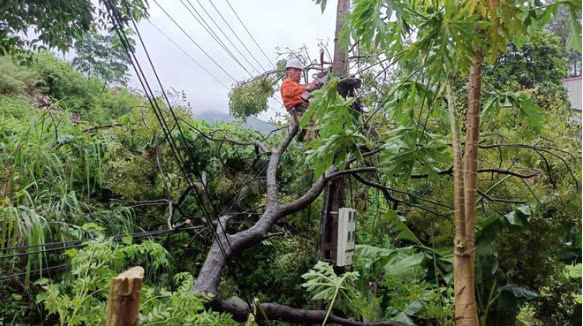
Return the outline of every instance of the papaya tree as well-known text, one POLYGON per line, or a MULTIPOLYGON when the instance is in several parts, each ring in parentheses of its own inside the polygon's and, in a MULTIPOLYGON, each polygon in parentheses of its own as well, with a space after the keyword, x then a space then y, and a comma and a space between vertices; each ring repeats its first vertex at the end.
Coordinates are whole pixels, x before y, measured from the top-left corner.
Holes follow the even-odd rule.
MULTIPOLYGON (((572 36, 569 43, 572 47, 581 48, 581 28, 576 18, 581 9, 581 3, 574 1, 560 1, 545 5, 539 1, 530 2, 516 1, 479 1, 475 0, 461 1, 450 0, 440 1, 372 1, 356 0, 345 37, 352 35, 364 48, 381 48, 387 58, 400 62, 415 60, 420 64, 419 70, 423 72, 423 79, 427 80, 424 86, 445 91, 450 109, 450 119, 453 142, 453 163, 455 202, 455 222, 454 280, 456 324, 461 325, 478 325, 474 283, 476 200, 482 83, 483 60, 493 63, 501 51, 505 51, 509 42, 520 45, 531 33, 545 24, 562 4, 572 12, 572 36), (463 158, 456 116, 454 99, 451 88, 451 76, 459 72, 468 74, 467 93, 467 110, 463 158)), ((425 105, 424 98, 419 105, 425 105)))

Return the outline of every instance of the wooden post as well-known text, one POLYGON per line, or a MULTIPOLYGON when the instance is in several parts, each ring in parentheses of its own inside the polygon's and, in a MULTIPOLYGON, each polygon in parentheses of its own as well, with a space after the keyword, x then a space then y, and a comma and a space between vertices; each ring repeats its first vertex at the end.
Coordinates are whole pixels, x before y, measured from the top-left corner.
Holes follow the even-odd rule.
POLYGON ((138 321, 139 303, 144 274, 144 269, 139 266, 134 267, 112 279, 110 287, 110 295, 108 305, 106 326, 138 326, 138 321))

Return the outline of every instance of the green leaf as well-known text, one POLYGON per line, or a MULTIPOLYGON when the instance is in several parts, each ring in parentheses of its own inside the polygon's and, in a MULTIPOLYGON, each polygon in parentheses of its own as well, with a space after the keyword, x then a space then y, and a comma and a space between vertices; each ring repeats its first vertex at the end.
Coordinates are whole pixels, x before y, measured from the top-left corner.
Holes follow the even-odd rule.
POLYGON ((582 30, 581 25, 577 16, 577 15, 581 13, 581 1, 575 1, 579 4, 574 6, 569 6, 569 20, 568 18, 570 30, 569 36, 567 42, 567 48, 575 50, 581 53, 582 49, 582 30), (578 5, 578 10, 576 9, 578 5))
POLYGON ((420 265, 424 258, 424 253, 419 253, 411 255, 402 254, 392 257, 384 268, 386 276, 393 277, 402 277, 412 272, 412 270, 420 265))
POLYGON ((567 275, 572 278, 579 279, 583 278, 582 277, 582 264, 578 264, 576 265, 569 265, 565 266, 565 267, 567 271, 567 275))
POLYGON ((411 302, 401 311, 401 312, 394 317, 394 321, 396 321, 402 323, 406 325, 415 325, 413 321, 409 316, 411 316, 415 315, 423 310, 423 306, 420 300, 415 300, 411 302))
POLYGON ((381 219, 388 224, 390 230, 397 233, 396 239, 407 240, 412 242, 418 245, 423 245, 422 243, 408 227, 405 223, 406 219, 402 216, 397 215, 396 211, 388 211, 382 215, 381 219))
POLYGON ((531 208, 528 206, 522 206, 509 213, 504 216, 507 221, 512 225, 525 226, 529 223, 527 217, 531 215, 531 208))
POLYGON ((530 300, 538 297, 540 295, 539 294, 535 292, 519 286, 514 284, 509 284, 498 288, 499 293, 500 292, 507 292, 513 295, 514 297, 519 298, 523 298, 527 300, 530 300))

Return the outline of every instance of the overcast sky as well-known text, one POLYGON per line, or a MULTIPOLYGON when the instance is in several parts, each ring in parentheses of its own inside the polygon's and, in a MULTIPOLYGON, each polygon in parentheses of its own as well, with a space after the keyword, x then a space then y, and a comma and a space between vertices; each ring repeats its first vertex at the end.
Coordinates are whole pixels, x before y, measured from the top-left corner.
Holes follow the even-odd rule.
MULTIPOLYGON (((233 80, 210 59, 170 20, 155 2, 151 0, 149 21, 161 30, 220 81, 216 80, 195 63, 146 20, 142 20, 139 27, 149 52, 164 86, 184 91, 194 113, 209 111, 228 113, 228 90, 221 83, 229 87, 233 84, 233 80)), ((304 45, 308 47, 312 60, 319 56, 318 41, 327 42, 331 53, 335 26, 335 3, 331 2, 323 15, 319 5, 315 5, 312 0, 228 0, 232 6, 272 62, 276 63, 278 48, 298 49, 304 45)), ((269 70, 274 68, 249 36, 225 0, 190 0, 193 5, 246 69, 256 74, 251 65, 245 61, 226 39, 201 8, 201 3, 225 33, 254 66, 259 66, 239 42, 212 6, 210 1, 214 4, 249 50, 265 69, 269 70)), ((250 78, 249 74, 235 62, 196 20, 179 0, 156 0, 213 59, 238 81, 250 78)), ((264 120, 274 116, 276 111, 284 114, 285 110, 277 100, 270 100, 270 110, 259 116, 264 120)), ((143 64, 147 62, 142 49, 138 47, 138 58, 143 64)), ((137 79, 133 78, 130 86, 141 89, 137 79)), ((149 80, 153 80, 153 75, 149 74, 149 80)), ((276 97, 280 99, 278 91, 276 97)))

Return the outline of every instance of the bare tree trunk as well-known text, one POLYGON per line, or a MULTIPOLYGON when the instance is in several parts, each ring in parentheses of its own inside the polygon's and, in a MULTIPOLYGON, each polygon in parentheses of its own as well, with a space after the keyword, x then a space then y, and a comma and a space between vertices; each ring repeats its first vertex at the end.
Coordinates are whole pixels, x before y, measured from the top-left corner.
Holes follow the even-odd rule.
POLYGON ((339 36, 344 25, 344 17, 348 12, 350 8, 350 0, 338 0, 337 10, 337 14, 335 32, 334 42, 335 46, 334 51, 333 65, 332 72, 334 76, 339 77, 343 77, 347 75, 348 69, 348 65, 347 54, 344 50, 339 41, 339 36))
MULTIPOLYGON (((464 222, 458 220, 458 214, 461 215, 461 210, 459 209, 461 194, 456 193, 456 231, 463 232, 463 237, 456 235, 454 262, 454 278, 455 310, 456 326, 478 326, 479 322, 477 314, 474 283, 475 279, 474 271, 475 249, 476 198, 478 161, 478 149, 480 116, 481 86, 483 55, 478 49, 476 56, 472 60, 472 66, 470 70, 467 118, 463 178, 463 184, 464 222)), ((461 176, 455 181, 457 191, 461 176)))

